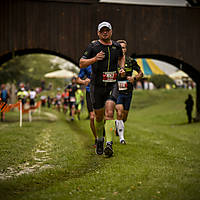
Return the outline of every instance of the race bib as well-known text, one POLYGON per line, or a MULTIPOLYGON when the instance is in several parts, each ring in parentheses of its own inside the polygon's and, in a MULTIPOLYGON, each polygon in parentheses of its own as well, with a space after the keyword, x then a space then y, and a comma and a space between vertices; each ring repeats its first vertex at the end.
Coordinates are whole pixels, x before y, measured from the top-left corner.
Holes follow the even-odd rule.
POLYGON ((116 82, 117 76, 117 75, 116 71, 112 71, 114 72, 103 72, 103 82, 116 82))
POLYGON ((70 102, 75 102, 76 100, 76 98, 74 97, 70 97, 70 102))
POLYGON ((120 91, 123 90, 127 90, 128 86, 127 81, 118 81, 118 86, 120 91))

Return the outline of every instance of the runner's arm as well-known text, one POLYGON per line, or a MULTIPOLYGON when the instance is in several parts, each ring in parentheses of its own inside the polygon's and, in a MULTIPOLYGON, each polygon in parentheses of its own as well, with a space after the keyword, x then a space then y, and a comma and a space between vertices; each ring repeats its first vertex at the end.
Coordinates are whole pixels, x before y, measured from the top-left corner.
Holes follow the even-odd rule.
POLYGON ((91 42, 85 51, 82 57, 80 58, 79 63, 80 68, 85 68, 89 66, 90 65, 91 65, 97 61, 96 59, 96 55, 95 57, 92 52, 93 52, 93 45, 91 42))
POLYGON ((118 64, 120 67, 119 73, 121 77, 124 77, 126 73, 124 69, 124 63, 125 65, 124 60, 122 55, 120 58, 119 56, 118 63, 118 64))
POLYGON ((124 63, 125 65, 123 58, 123 56, 122 56, 118 58, 118 64, 120 67, 120 68, 124 67, 124 63))
POLYGON ((97 60, 96 55, 95 57, 88 59, 81 58, 79 62, 80 69, 81 68, 85 68, 92 64, 96 62, 97 60))
POLYGON ((143 77, 143 72, 140 70, 136 72, 139 73, 135 76, 127 76, 127 80, 130 80, 128 81, 132 83, 139 80, 143 77))
POLYGON ((140 70, 136 76, 135 75, 136 79, 136 80, 140 80, 143 76, 143 73, 141 69, 140 70))
POLYGON ((78 84, 85 85, 87 86, 90 82, 90 79, 87 78, 84 80, 79 77, 78 77, 76 81, 78 84))
POLYGON ((133 64, 133 68, 136 72, 137 70, 137 75, 135 76, 136 80, 140 80, 143 76, 143 73, 140 66, 139 66, 135 60, 132 60, 133 64))
POLYGON ((141 69, 141 68, 134 59, 131 58, 131 59, 133 66, 133 71, 134 69, 137 73, 137 74, 135 77, 133 73, 132 75, 133 79, 136 79, 133 81, 137 81, 140 80, 143 76, 144 75, 141 69))
POLYGON ((85 68, 89 66, 90 65, 91 65, 96 62, 104 59, 105 57, 105 53, 102 51, 100 51, 100 52, 96 54, 97 55, 92 58, 87 59, 82 57, 80 60, 79 64, 80 68, 85 68))

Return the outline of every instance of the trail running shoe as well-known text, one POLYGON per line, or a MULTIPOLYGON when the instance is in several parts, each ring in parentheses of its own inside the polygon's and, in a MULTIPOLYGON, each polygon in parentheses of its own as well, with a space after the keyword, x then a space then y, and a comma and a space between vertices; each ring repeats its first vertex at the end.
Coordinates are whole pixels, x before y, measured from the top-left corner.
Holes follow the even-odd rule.
POLYGON ((96 148, 96 154, 101 155, 103 154, 104 148, 104 138, 102 137, 103 138, 99 138, 97 139, 96 148))
POLYGON ((71 117, 71 121, 74 121, 74 119, 75 118, 71 117))
POLYGON ((126 141, 125 140, 121 140, 120 143, 122 144, 126 144, 126 141))
POLYGON ((105 149, 104 150, 105 155, 109 157, 111 157, 113 154, 112 143, 110 142, 109 141, 106 145, 105 149))

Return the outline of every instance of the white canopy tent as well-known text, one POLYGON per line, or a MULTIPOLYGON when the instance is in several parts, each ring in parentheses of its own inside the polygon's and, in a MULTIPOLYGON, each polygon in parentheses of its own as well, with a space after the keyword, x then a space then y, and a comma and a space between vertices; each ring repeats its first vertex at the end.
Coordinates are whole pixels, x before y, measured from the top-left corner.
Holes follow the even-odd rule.
POLYGON ((189 76, 184 72, 180 70, 177 71, 169 75, 172 79, 176 79, 189 78, 189 76))
POLYGON ((73 72, 68 70, 62 69, 63 70, 59 70, 48 73, 43 76, 46 78, 63 78, 68 79, 73 77, 77 77, 77 74, 73 72))
POLYGON ((175 81, 176 85, 182 87, 182 86, 189 87, 188 83, 192 81, 192 79, 184 72, 180 70, 177 71, 169 75, 170 77, 171 78, 175 81))

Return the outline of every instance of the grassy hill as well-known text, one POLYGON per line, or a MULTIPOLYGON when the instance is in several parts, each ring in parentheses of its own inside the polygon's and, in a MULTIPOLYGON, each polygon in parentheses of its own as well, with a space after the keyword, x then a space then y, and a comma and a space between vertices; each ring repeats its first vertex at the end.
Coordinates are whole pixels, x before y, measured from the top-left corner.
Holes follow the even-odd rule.
POLYGON ((18 113, 16 112, 7 113, 7 121, 0 124, 0 199, 56 199, 60 200, 65 199, 98 199, 102 200, 111 199, 119 199, 154 200, 158 199, 167 200, 198 200, 200 197, 200 193, 199 189, 200 185, 200 123, 187 124, 184 102, 189 92, 195 97, 195 91, 181 90, 174 90, 135 91, 129 117, 125 127, 125 136, 127 141, 127 145, 120 145, 118 137, 114 136, 114 156, 110 158, 95 155, 93 145, 93 138, 89 128, 89 121, 84 119, 88 114, 84 111, 82 114, 82 120, 71 123, 67 121, 63 113, 59 113, 52 109, 43 108, 41 114, 34 113, 32 124, 27 121, 28 117, 24 115, 25 119, 22 128, 19 128, 18 113))

